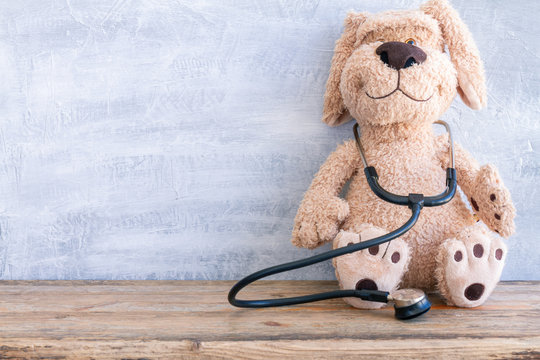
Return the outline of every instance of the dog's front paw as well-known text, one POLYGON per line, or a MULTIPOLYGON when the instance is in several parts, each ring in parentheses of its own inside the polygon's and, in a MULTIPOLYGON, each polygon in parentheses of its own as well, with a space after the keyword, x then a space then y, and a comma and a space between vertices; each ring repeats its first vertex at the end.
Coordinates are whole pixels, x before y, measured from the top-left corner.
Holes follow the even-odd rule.
POLYGON ((298 211, 295 221, 292 237, 292 243, 299 247, 314 248, 326 242, 333 240, 337 234, 340 226, 349 214, 349 204, 344 200, 337 197, 317 197, 307 193, 298 211))
POLYGON ((509 191, 505 188, 499 175, 495 167, 489 164, 481 167, 476 177, 473 195, 470 198, 471 206, 485 224, 492 230, 504 237, 508 237, 514 232, 515 228, 514 220, 515 214, 515 209, 513 205, 509 191))

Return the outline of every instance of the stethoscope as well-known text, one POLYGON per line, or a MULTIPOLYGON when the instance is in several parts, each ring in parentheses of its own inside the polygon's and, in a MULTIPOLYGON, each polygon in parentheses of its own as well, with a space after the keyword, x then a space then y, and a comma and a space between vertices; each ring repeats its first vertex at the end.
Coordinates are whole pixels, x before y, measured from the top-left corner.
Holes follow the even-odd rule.
POLYGON ((379 185, 377 172, 374 167, 368 165, 358 132, 358 123, 354 125, 353 129, 356 142, 364 167, 364 173, 371 189, 378 197, 393 204, 408 206, 412 213, 407 222, 397 229, 379 237, 326 252, 307 258, 270 267, 256 272, 237 282, 231 289, 228 295, 228 301, 234 306, 248 308, 256 308, 293 305, 336 298, 354 297, 369 301, 388 303, 393 301, 394 305, 396 318, 403 320, 414 318, 430 310, 431 304, 424 292, 418 289, 401 289, 391 293, 377 290, 339 290, 302 296, 274 299, 250 300, 240 300, 235 297, 244 287, 257 280, 276 274, 304 267, 340 256, 358 251, 388 242, 403 235, 414 226, 423 207, 431 207, 444 205, 454 197, 457 185, 456 172, 454 168, 454 150, 451 130, 447 123, 441 120, 434 122, 445 127, 449 135, 450 147, 450 167, 446 169, 446 190, 437 196, 425 196, 421 194, 411 193, 407 196, 398 195, 388 192, 379 185))

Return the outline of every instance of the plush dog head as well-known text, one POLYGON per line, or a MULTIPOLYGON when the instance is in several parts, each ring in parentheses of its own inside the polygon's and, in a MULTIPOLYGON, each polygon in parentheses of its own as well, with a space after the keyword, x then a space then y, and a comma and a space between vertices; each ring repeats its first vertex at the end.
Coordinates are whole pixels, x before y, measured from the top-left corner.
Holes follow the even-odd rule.
POLYGON ((478 50, 469 31, 455 10, 444 0, 430 0, 418 10, 385 12, 379 14, 351 13, 346 17, 343 36, 337 41, 327 86, 322 120, 329 125, 336 126, 354 118, 361 123, 365 122, 375 125, 384 125, 403 122, 433 122, 446 111, 457 92, 468 106, 476 110, 486 105, 486 96, 484 71, 478 50), (446 46, 450 54, 450 59, 445 52, 446 46))

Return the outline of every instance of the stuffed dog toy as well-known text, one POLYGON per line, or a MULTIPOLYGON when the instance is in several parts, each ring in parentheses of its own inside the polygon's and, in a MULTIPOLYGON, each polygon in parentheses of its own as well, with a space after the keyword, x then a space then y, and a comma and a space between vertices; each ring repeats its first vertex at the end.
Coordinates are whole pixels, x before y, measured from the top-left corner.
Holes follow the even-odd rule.
MULTIPOLYGON (((337 126, 354 118, 358 122, 367 160, 378 170, 381 186, 396 194, 420 193, 431 195, 440 193, 445 183, 445 168, 450 167, 448 135, 436 136, 431 126, 447 110, 457 93, 469 108, 480 109, 486 105, 486 91, 483 65, 477 48, 467 27, 446 0, 430 0, 418 10, 391 11, 378 14, 350 13, 346 19, 343 34, 336 44, 325 95, 323 121, 330 126, 337 126)), ((498 282, 504 265, 507 249, 501 238, 510 236, 514 230, 515 207, 494 165, 481 166, 459 145, 455 143, 455 164, 458 184, 470 203, 470 209, 459 195, 444 206, 424 208, 416 225, 402 237, 389 243, 335 258, 333 262, 341 289, 373 289, 392 291, 400 286, 439 291, 449 305, 473 307, 483 304, 498 282)), ((338 248, 377 237, 397 228, 408 220, 410 213, 403 207, 380 200, 371 190, 363 174, 363 165, 354 140, 349 140, 338 147, 320 168, 304 197, 295 219, 292 241, 296 246, 312 248, 333 240, 333 247, 338 248), (349 189, 345 199, 338 196, 349 180, 349 189)), ((348 303, 359 308, 379 308, 382 304, 346 297, 348 303)))

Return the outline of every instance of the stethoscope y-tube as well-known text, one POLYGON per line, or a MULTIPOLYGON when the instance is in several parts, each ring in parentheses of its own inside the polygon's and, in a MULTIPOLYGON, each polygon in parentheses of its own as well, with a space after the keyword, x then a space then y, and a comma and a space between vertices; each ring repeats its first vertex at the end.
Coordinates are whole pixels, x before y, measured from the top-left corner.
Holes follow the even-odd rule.
POLYGON ((435 122, 444 125, 449 134, 450 142, 450 161, 451 167, 447 168, 446 175, 446 190, 437 196, 426 196, 412 193, 407 196, 396 195, 383 189, 378 182, 378 176, 374 167, 368 165, 358 133, 358 123, 353 128, 356 141, 364 166, 364 172, 369 185, 373 192, 382 199, 393 204, 408 206, 411 211, 411 216, 407 222, 397 229, 387 234, 369 240, 326 252, 307 258, 278 265, 261 270, 249 275, 236 283, 229 292, 228 301, 234 306, 248 308, 256 308, 293 305, 336 298, 353 297, 368 301, 385 302, 394 301, 396 310, 396 317, 400 319, 409 319, 420 315, 429 310, 431 305, 423 293, 416 289, 403 289, 391 294, 389 292, 373 290, 339 290, 302 296, 276 299, 248 300, 240 300, 235 297, 243 288, 257 280, 276 274, 308 266, 340 256, 358 251, 388 242, 403 235, 414 226, 423 207, 439 206, 445 204, 451 200, 455 194, 457 185, 456 172, 454 168, 454 154, 452 136, 448 124, 442 121, 435 122))

